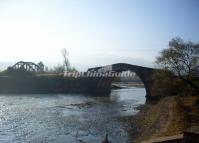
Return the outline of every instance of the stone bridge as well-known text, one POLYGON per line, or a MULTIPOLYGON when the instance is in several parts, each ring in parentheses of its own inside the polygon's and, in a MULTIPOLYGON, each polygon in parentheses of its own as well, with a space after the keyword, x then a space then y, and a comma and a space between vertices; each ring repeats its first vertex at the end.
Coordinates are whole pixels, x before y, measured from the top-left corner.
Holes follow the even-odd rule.
POLYGON ((134 65, 123 63, 118 63, 114 64, 106 66, 92 68, 88 69, 88 71, 92 71, 107 72, 112 71, 117 72, 130 71, 136 73, 142 81, 145 87, 146 91, 146 96, 148 99, 152 98, 151 93, 151 88, 154 80, 153 77, 153 73, 156 69, 134 65))

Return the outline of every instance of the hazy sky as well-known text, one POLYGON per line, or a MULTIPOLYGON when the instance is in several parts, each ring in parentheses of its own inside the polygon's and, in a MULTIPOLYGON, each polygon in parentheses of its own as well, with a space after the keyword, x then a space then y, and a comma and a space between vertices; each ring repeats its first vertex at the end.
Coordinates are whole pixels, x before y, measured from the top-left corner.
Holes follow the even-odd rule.
POLYGON ((133 64, 150 65, 158 54, 161 49, 166 48, 170 39, 176 36, 180 36, 186 40, 199 41, 199 0, 0 0, 0 62, 16 62, 20 60, 31 61, 35 62, 44 61, 44 63, 62 63, 61 49, 66 48, 69 52, 69 58, 73 65, 100 65, 121 62, 127 62, 133 64))

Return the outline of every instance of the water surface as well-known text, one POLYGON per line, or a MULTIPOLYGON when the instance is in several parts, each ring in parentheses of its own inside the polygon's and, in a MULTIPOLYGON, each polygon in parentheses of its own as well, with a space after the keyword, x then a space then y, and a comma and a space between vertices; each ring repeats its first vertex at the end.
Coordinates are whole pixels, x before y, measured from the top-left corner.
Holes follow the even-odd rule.
POLYGON ((128 142, 128 135, 125 129, 125 125, 117 120, 117 117, 133 115, 139 112, 134 108, 145 103, 145 89, 141 88, 128 88, 124 89, 113 90, 110 96, 100 96, 80 94, 23 94, 13 95, 0 94, 0 143, 25 143, 29 142, 34 143, 46 142, 51 143, 79 143, 83 141, 87 143, 99 143, 107 132, 112 143, 119 143, 128 142))

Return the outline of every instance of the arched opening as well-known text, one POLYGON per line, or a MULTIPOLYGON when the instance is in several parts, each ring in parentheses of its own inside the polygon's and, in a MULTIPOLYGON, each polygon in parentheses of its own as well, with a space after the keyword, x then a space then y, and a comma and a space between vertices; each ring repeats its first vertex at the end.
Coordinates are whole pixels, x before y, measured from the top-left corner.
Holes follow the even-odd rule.
POLYGON ((136 73, 129 70, 125 71, 123 71, 121 72, 121 76, 115 78, 113 82, 112 81, 113 88, 115 85, 115 88, 131 87, 133 87, 144 88, 144 84, 142 80, 140 78, 136 73))
POLYGON ((106 72, 110 71, 117 72, 123 72, 128 71, 136 73, 137 75, 143 83, 146 91, 146 96, 147 98, 151 98, 151 88, 154 80, 153 77, 153 73, 155 69, 151 68, 145 67, 134 65, 123 63, 115 63, 117 64, 107 65, 109 66, 97 67, 88 69, 88 71, 101 71, 106 72))

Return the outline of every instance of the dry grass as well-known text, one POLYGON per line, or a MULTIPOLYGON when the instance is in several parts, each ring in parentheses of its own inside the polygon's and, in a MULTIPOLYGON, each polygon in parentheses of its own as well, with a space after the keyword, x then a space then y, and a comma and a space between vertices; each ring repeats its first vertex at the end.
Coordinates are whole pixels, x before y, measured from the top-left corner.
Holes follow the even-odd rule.
POLYGON ((177 96, 175 97, 167 97, 159 101, 159 103, 155 105, 152 105, 148 108, 142 121, 143 125, 144 125, 139 137, 135 141, 138 142, 145 140, 152 139, 160 137, 171 136, 179 134, 182 134, 184 130, 190 127, 195 125, 199 126, 199 106, 195 104, 199 97, 195 96, 191 96, 183 97, 177 96))
POLYGON ((171 97, 167 98, 160 100, 157 104, 153 104, 147 105, 147 109, 145 109, 144 111, 140 111, 144 113, 142 116, 143 116, 141 130, 140 128, 140 133, 139 135, 134 142, 140 142, 144 140, 149 139, 149 138, 158 136, 159 133, 167 126, 169 114, 169 111, 171 100, 174 98, 171 97))
MULTIPOLYGON (((159 133, 156 133, 156 136, 170 136, 180 134, 182 134, 184 130, 194 125, 199 125, 199 108, 196 107, 195 102, 196 102, 198 98, 197 96, 192 96, 182 97, 178 96, 180 97, 174 97, 173 100, 169 100, 172 102, 168 104, 171 106, 169 107, 163 107, 165 108, 169 108, 169 114, 167 121, 167 125, 165 124, 159 133)), ((158 122, 161 124, 164 122, 158 122)))
POLYGON ((196 100, 198 100, 198 97, 194 96, 181 97, 179 96, 173 96, 171 97, 166 97, 160 100, 158 103, 154 104, 147 104, 142 107, 140 107, 140 111, 137 115, 130 117, 122 119, 125 122, 129 122, 127 123, 131 125, 130 127, 129 125, 127 130, 132 138, 132 141, 140 143, 142 141, 153 139, 161 137, 177 135, 177 134, 181 134, 185 129, 194 125, 199 125, 199 106, 195 104, 196 100))

